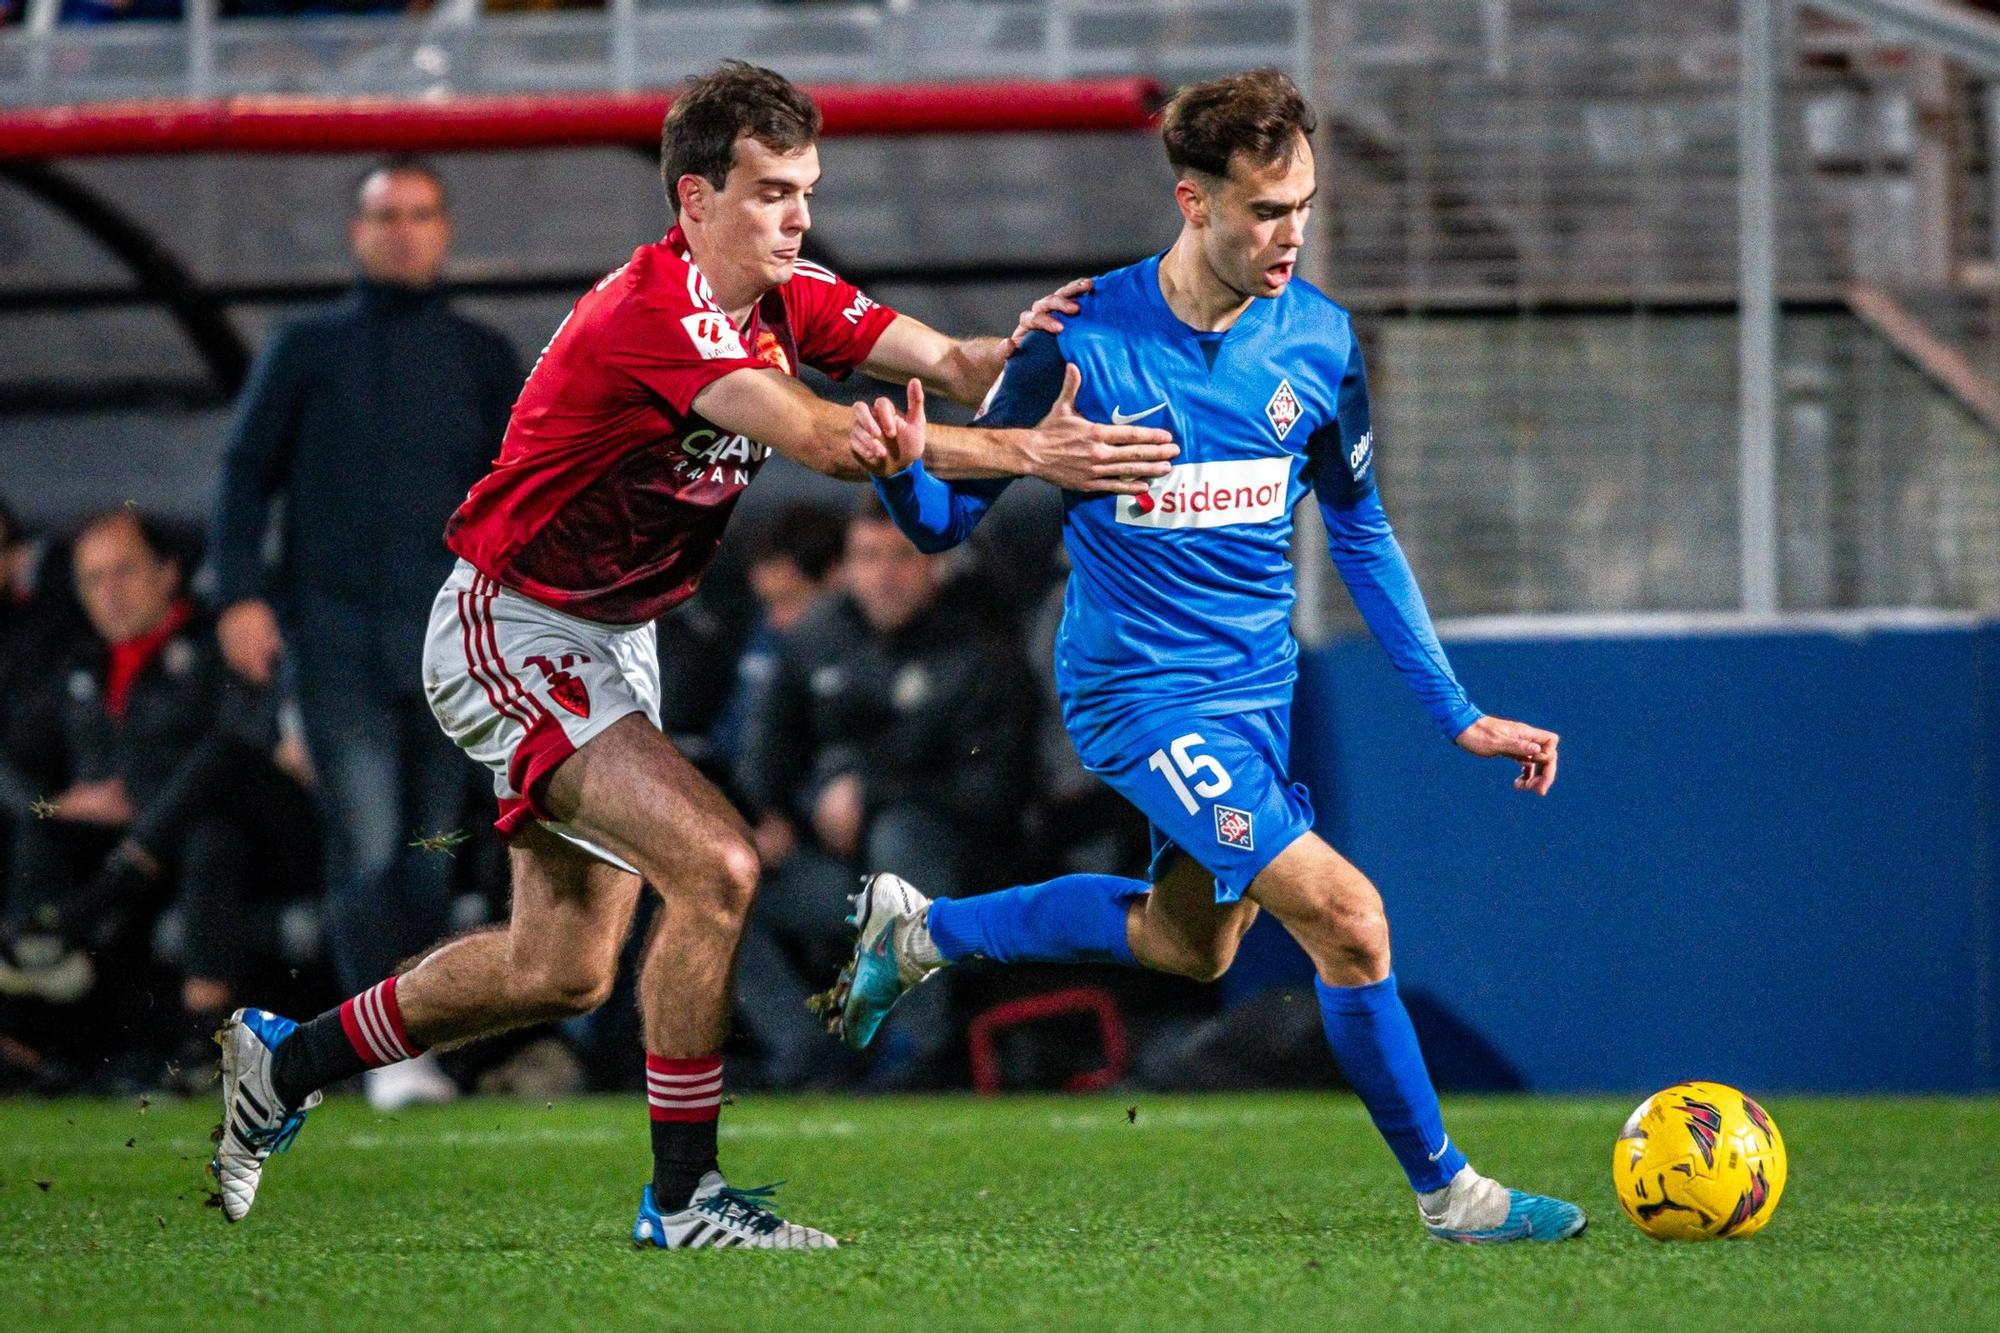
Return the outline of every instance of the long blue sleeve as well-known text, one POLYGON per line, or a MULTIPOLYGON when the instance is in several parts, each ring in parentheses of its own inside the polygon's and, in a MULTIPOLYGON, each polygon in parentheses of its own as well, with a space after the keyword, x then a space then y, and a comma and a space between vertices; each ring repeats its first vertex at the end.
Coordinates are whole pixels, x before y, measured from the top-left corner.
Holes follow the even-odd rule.
MULTIPOLYGON (((900 473, 874 480, 874 487, 899 528, 921 552, 942 552, 963 542, 1008 485, 1010 479, 947 481, 929 475, 919 460, 900 473)), ((1038 331, 1029 335, 1007 362, 973 425, 1008 428, 1028 427, 1043 419, 1060 391, 1065 368, 1057 337, 1038 331)))
POLYGON ((1414 576, 1373 487, 1353 505, 1341 506, 1321 496, 1321 508, 1328 532, 1330 554, 1363 619, 1447 739, 1453 739, 1482 716, 1456 678, 1437 636, 1414 576))
POLYGON ((898 527, 921 552, 938 553, 958 545, 967 538, 1007 484, 1005 480, 948 483, 927 473, 919 459, 902 471, 885 478, 873 478, 873 486, 898 527))

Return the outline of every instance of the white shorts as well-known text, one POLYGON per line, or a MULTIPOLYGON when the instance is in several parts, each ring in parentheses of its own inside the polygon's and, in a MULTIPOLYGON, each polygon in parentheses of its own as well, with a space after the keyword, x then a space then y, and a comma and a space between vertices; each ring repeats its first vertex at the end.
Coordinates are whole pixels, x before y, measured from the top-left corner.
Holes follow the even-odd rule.
POLYGON ((555 767, 611 724, 631 713, 642 712, 657 728, 660 716, 660 674, 653 625, 609 626, 566 615, 504 587, 460 559, 434 601, 424 653, 423 681, 432 712, 451 741, 492 772, 500 810, 495 827, 509 837, 533 820, 610 864, 632 870, 626 862, 550 817, 540 802, 543 785, 555 767))

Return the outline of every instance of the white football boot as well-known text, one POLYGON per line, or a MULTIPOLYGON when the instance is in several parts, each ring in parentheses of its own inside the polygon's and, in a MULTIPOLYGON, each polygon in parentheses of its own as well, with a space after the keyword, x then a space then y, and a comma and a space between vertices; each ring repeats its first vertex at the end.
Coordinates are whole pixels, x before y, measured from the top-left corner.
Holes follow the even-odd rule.
POLYGON ((855 1051, 866 1048, 898 999, 946 965, 928 931, 927 916, 931 900, 899 876, 885 873, 867 877, 860 892, 849 900, 854 910, 847 923, 856 930, 855 950, 830 992, 817 999, 830 1031, 855 1051))
POLYGON ((741 1190, 729 1187, 720 1172, 710 1171, 702 1179, 688 1207, 663 1215, 655 1206, 651 1184, 644 1188, 633 1232, 634 1244, 668 1249, 695 1248, 837 1249, 837 1238, 816 1229, 782 1220, 769 1207, 776 1185, 741 1190))
POLYGON ((244 1219, 254 1202, 265 1162, 275 1152, 285 1152, 303 1124, 306 1113, 324 1100, 320 1092, 312 1092, 297 1109, 287 1109, 276 1095, 271 1082, 272 1052, 297 1029, 297 1023, 260 1009, 238 1009, 215 1037, 220 1045, 224 1119, 217 1131, 216 1147, 208 1170, 218 1183, 224 1217, 231 1223, 244 1219))

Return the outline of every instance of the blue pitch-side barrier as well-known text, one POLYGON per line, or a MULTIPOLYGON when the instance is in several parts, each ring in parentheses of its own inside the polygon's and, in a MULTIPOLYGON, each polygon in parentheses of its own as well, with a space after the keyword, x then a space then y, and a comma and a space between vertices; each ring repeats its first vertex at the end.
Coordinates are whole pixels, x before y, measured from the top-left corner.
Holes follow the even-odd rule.
MULTIPOLYGON (((1476 761, 1440 740, 1372 641, 1342 642, 1307 656, 1295 713, 1295 769, 1315 790, 1322 832, 1374 878, 1390 906, 1399 979, 1469 1025, 1530 1089, 1642 1091, 1694 1076, 1770 1091, 1961 1091, 2000 1088, 1995 1036, 2000 1030, 2000 625, 1942 616, 1796 618, 1759 626, 1699 618, 1477 626, 1444 636, 1458 673, 1483 708, 1554 727, 1564 735, 1559 785, 1545 802, 1513 792, 1505 764, 1476 761)), ((1310 975, 1287 939, 1263 935, 1235 985, 1310 975)))

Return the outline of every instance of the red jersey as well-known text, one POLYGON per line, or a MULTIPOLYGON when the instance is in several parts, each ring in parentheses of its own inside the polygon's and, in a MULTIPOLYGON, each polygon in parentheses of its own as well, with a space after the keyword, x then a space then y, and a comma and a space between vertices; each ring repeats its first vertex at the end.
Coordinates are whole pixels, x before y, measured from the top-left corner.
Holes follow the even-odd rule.
POLYGON ((447 546, 493 580, 557 610, 608 625, 649 621, 691 595, 713 557, 736 501, 769 454, 767 446, 714 427, 691 409, 693 400, 706 385, 735 370, 773 368, 795 376, 801 361, 837 378, 861 363, 896 315, 823 267, 800 260, 792 278, 759 300, 745 329, 736 329, 718 305, 677 227, 661 242, 644 246, 579 300, 542 353, 516 402, 495 468, 473 487, 444 530, 447 546))

